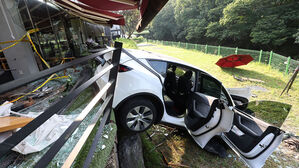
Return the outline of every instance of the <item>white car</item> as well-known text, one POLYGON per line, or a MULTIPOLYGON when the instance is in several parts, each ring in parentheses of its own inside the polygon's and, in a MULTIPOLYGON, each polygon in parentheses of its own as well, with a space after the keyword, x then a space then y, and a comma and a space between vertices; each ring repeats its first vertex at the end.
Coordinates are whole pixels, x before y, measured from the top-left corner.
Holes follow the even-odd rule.
MULTIPOLYGON (((186 128, 198 145, 203 149, 212 137, 219 135, 242 159, 246 163, 251 167, 262 167, 266 160, 279 145, 282 140, 284 132, 278 128, 270 125, 240 110, 245 107, 234 105, 239 100, 237 95, 232 100, 232 96, 218 80, 206 72, 194 66, 174 58, 140 50, 124 50, 123 48, 113 102, 113 107, 116 112, 117 120, 121 126, 130 131, 135 132, 146 131, 153 123, 162 123, 186 128)), ((108 74, 98 80, 97 83, 100 88, 106 84, 108 79, 108 74)), ((102 60, 102 64, 97 67, 96 74, 109 64, 103 64, 102 60)), ((105 62, 109 62, 111 55, 104 55, 105 62)))

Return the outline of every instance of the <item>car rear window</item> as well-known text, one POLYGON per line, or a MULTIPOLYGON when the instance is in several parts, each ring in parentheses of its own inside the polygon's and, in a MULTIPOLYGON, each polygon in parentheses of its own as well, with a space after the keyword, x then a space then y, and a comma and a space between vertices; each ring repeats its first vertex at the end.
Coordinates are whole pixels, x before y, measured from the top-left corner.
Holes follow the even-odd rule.
POLYGON ((168 63, 164 61, 154 60, 148 60, 148 62, 153 69, 164 77, 166 76, 167 64, 168 63))

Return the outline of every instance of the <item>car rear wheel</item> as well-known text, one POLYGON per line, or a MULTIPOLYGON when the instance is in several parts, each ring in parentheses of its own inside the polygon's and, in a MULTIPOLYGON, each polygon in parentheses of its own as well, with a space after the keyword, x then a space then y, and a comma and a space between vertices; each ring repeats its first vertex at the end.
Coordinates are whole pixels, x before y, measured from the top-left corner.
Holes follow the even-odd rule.
POLYGON ((155 120, 157 115, 157 111, 154 105, 151 101, 146 99, 139 98, 137 99, 133 99, 125 103, 124 106, 120 109, 119 114, 119 118, 118 119, 122 127, 129 131, 134 132, 141 132, 146 130, 151 127, 155 120))

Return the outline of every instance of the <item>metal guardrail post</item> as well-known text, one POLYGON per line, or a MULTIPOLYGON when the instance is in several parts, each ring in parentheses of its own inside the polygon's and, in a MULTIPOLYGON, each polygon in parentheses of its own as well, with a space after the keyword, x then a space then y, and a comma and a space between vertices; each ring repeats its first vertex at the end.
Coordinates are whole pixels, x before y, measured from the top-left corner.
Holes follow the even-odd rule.
POLYGON ((208 45, 206 43, 205 48, 205 53, 209 52, 208 51, 208 45))
POLYGON ((262 54, 263 50, 260 50, 259 57, 259 62, 261 62, 262 54))
MULTIPOLYGON (((115 88, 117 79, 119 64, 120 59, 121 55, 122 47, 122 43, 118 42, 115 42, 115 46, 113 46, 117 49, 113 52, 112 61, 112 63, 115 67, 111 70, 109 76, 109 80, 107 81, 115 80, 115 81, 107 92, 107 95, 111 94, 114 95, 115 88)), ((112 102, 111 100, 111 105, 108 104, 108 108, 112 108, 112 102)))
POLYGON ((285 71, 286 76, 289 72, 289 69, 291 57, 288 57, 287 62, 286 68, 285 71))
POLYGON ((268 65, 272 65, 271 64, 273 53, 273 51, 271 51, 270 54, 269 61, 268 65))
POLYGON ((114 47, 117 49, 113 52, 112 61, 112 63, 114 66, 113 70, 112 68, 109 74, 109 80, 107 81, 114 80, 113 84, 111 86, 107 92, 106 96, 107 95, 113 95, 111 100, 106 107, 106 109, 108 109, 111 111, 106 111, 99 127, 95 136, 92 143, 91 147, 85 160, 83 166, 85 168, 89 167, 91 163, 98 143, 101 138, 104 127, 104 123, 102 123, 103 122, 107 123, 106 124, 110 122, 110 114, 112 109, 113 99, 117 79, 118 71, 118 67, 120 59, 122 48, 122 43, 116 42, 114 47))
POLYGON ((218 49, 218 55, 220 55, 221 46, 219 44, 218 49))
POLYGON ((238 54, 238 47, 236 47, 235 52, 235 54, 238 54))

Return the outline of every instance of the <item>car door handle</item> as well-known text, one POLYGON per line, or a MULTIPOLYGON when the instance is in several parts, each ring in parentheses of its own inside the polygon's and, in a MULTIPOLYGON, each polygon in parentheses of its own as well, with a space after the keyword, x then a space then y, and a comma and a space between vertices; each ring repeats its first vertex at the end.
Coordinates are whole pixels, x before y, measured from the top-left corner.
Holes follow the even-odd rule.
POLYGON ((265 145, 264 144, 260 144, 258 145, 262 148, 265 148, 265 145))

